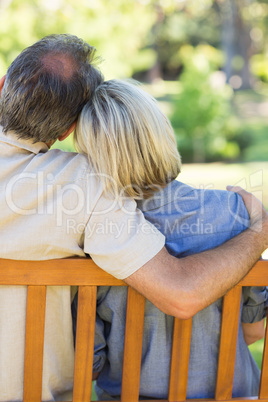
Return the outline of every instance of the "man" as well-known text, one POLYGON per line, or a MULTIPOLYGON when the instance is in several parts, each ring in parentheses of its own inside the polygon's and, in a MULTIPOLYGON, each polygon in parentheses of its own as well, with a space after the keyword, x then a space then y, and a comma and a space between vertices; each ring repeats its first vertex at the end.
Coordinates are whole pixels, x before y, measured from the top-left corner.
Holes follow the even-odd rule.
MULTIPOLYGON (((251 196, 243 192, 246 202, 253 203, 252 228, 219 248, 179 260, 169 255, 164 247, 164 237, 140 214, 133 200, 115 200, 103 196, 101 184, 94 175, 85 156, 48 149, 56 139, 63 140, 73 131, 80 111, 102 79, 100 72, 92 65, 94 49, 72 35, 53 35, 45 38, 23 51, 10 66, 5 77, 0 80, 0 123, 2 127, 0 155, 1 175, 0 215, 1 231, 1 258, 23 259, 27 260, 61 258, 88 253, 100 267, 115 276, 122 279, 142 293, 166 313, 183 318, 188 318, 221 296, 247 273, 267 246, 268 215, 251 196), (115 235, 115 229, 120 229, 120 235, 115 235), (262 232, 256 230, 262 224, 262 232)), ((71 314, 70 309, 70 289, 50 287, 47 292, 47 312, 46 317, 42 400, 69 400, 72 387, 73 355, 71 314)), ((0 401, 22 400, 22 381, 25 323, 26 288, 1 288, 0 329, 1 348, 0 363, 2 368, 0 376, 0 401)))

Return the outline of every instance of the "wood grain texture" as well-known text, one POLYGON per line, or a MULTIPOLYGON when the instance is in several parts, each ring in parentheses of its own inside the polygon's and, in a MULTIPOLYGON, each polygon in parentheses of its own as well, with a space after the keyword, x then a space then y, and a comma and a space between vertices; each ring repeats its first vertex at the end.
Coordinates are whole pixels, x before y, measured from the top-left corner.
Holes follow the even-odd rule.
POLYGON ((78 300, 77 323, 76 337, 75 358, 74 382, 73 395, 73 402, 91 401, 92 373, 94 349, 95 320, 96 312, 96 306, 97 286, 80 286, 78 292, 78 300))
POLYGON ((268 320, 266 320, 266 325, 265 338, 263 355, 262 368, 261 372, 260 389, 259 396, 262 400, 266 398, 268 399, 268 324, 268 320))
POLYGON ((173 338, 171 361, 170 373, 169 390, 168 401, 172 402, 177 401, 183 401, 186 399, 187 385, 189 362, 190 352, 191 332, 192 324, 192 319, 185 320, 181 320, 176 318, 174 321, 173 338))
POLYGON ((44 338, 45 317, 46 295, 46 286, 29 286, 27 294, 26 332, 25 345, 24 379, 24 391, 23 395, 24 401, 34 401, 36 402, 41 401, 42 387, 43 356, 44 338))
POLYGON ((7 285, 11 284, 16 285, 48 285, 52 286, 65 285, 70 285, 74 286, 85 285, 114 286, 127 286, 124 282, 115 278, 104 271, 100 268, 89 258, 69 258, 67 259, 62 259, 42 261, 20 261, 4 259, 0 259, 0 285, 7 285))
MULTIPOLYGON (((257 397, 248 397, 242 398, 244 397, 240 397, 238 398, 234 398, 225 400, 225 402, 255 402, 259 400, 255 398, 257 397)), ((216 401, 215 399, 207 398, 200 399, 196 398, 198 399, 187 399, 187 402, 212 402, 216 401)), ((170 402, 166 399, 150 399, 150 402, 170 402)), ((268 398, 263 398, 265 399, 261 399, 260 402, 268 402, 268 398)), ((148 402, 148 400, 139 400, 139 402, 148 402)), ((111 402, 109 401, 101 401, 104 402, 111 402)), ((88 402, 90 401, 85 401, 88 402)))
POLYGON ((231 399, 232 396, 233 380, 235 364, 236 351, 239 317, 242 287, 237 286, 228 292, 228 294, 224 296, 223 302, 222 317, 221 332, 219 352, 215 399, 218 400, 224 400, 231 399))
MULTIPOLYGON (((71 285, 75 286, 84 285, 115 286, 127 286, 124 282, 115 278, 104 271, 95 264, 92 259, 84 258, 70 258, 64 259, 38 261, 21 261, 4 259, 0 259, 0 285, 52 285, 71 285)), ((268 260, 259 260, 252 270, 249 273, 239 284, 241 286, 262 286, 268 284, 268 260)))
POLYGON ((241 286, 264 286, 268 284, 268 260, 264 260, 260 259, 255 265, 252 269, 239 284, 241 286))
MULTIPOLYGON (((114 278, 96 266, 92 260, 83 258, 71 258, 60 260, 38 261, 17 261, 0 259, 0 285, 28 285, 26 334, 25 347, 24 401, 41 401, 45 311, 46 285, 67 285, 80 286, 79 298, 74 385, 73 402, 89 402, 91 397, 91 383, 96 302, 96 286, 126 286, 124 282, 114 278)), ((235 353, 240 302, 241 286, 261 286, 268 285, 268 261, 261 260, 241 282, 225 296, 223 306, 222 329, 215 399, 187 399, 187 402, 222 400, 231 402, 259 400, 257 398, 237 398, 231 399, 235 353)), ((143 320, 145 299, 134 290, 129 288, 128 293, 128 305, 126 323, 124 364, 121 402, 138 402, 142 345, 143 320)), ((174 327, 174 345, 173 345, 168 399, 161 402, 174 401, 185 401, 186 396, 188 367, 190 344, 191 320, 183 321, 176 319, 174 327)), ((259 401, 268 402, 268 343, 266 330, 266 336, 259 401)))
POLYGON ((142 343, 144 318, 145 298, 136 291, 129 287, 128 290, 127 307, 126 320, 123 365, 122 383, 121 398, 121 402, 137 402, 139 398, 140 371, 141 367, 142 343))

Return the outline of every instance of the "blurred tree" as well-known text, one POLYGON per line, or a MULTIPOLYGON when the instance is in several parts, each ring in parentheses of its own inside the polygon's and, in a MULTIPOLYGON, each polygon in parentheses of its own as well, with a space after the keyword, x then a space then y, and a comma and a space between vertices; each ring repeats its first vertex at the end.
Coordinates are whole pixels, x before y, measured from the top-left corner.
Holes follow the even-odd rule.
POLYGON ((194 0, 167 1, 159 0, 147 0, 146 3, 155 17, 155 21, 146 38, 143 49, 151 49, 155 54, 154 63, 148 71, 135 70, 137 78, 151 82, 158 79, 173 80, 182 72, 184 65, 179 55, 180 47, 187 44, 195 45, 206 43, 223 50, 225 58, 219 68, 226 72, 226 81, 235 89, 242 89, 251 88, 254 83, 253 74, 266 79, 267 52, 265 39, 268 35, 268 0, 202 0, 198 1, 194 0), (259 57, 253 57, 256 53, 259 57))
POLYGON ((260 79, 262 81, 268 82, 268 49, 267 45, 268 29, 268 0, 258 0, 251 4, 246 10, 245 18, 253 21, 252 28, 250 34, 254 48, 254 54, 251 58, 250 63, 250 67, 253 75, 260 79))
POLYGON ((246 89, 251 88, 252 84, 252 79, 249 65, 249 61, 252 54, 252 40, 250 36, 250 21, 245 19, 243 15, 246 6, 254 0, 216 0, 219 7, 219 13, 221 20, 222 44, 222 48, 225 54, 226 58, 224 66, 224 71, 226 74, 227 82, 230 82, 235 89, 241 88, 246 89))
POLYGON ((69 32, 81 37, 96 47, 103 60, 101 66, 107 78, 116 76, 125 77, 134 76, 139 79, 151 82, 158 79, 175 80, 182 71, 185 63, 180 56, 180 48, 188 43, 194 46, 205 42, 217 48, 223 47, 226 54, 226 62, 223 61, 219 68, 224 69, 231 84, 238 88, 240 80, 243 88, 252 84, 251 72, 266 80, 265 72, 267 59, 265 55, 268 31, 268 0, 131 0, 127 1, 121 0, 96 0, 92 1, 78 0, 0 0, 0 69, 4 71, 17 54, 25 47, 44 36, 53 33, 69 32), (251 71, 249 67, 252 54, 261 54, 262 58, 252 58, 251 71))
POLYGON ((22 49, 48 34, 69 32, 84 39, 97 48, 98 54, 102 59, 100 66, 106 79, 114 77, 134 77, 144 81, 175 80, 180 77, 181 92, 175 106, 173 120, 177 133, 180 148, 184 147, 184 159, 199 161, 219 158, 232 159, 237 158, 250 139, 250 135, 241 135, 235 118, 231 117, 230 104, 232 93, 229 86, 224 87, 224 76, 221 71, 225 71, 229 83, 234 89, 248 88, 253 83, 252 76, 268 83, 268 0, 116 0, 112 1, 106 0, 0 0, 0 71, 2 76, 11 62, 22 49), (219 80, 223 84, 215 89, 215 85, 219 80))
POLYGON ((212 0, 204 0, 197 2, 194 0, 182 0, 178 1, 172 0, 167 1, 159 0, 148 0, 147 3, 152 12, 155 17, 155 22, 148 34, 144 45, 144 49, 151 49, 155 54, 155 62, 148 71, 136 71, 136 77, 143 80, 151 82, 161 79, 168 80, 172 80, 177 79, 183 68, 183 64, 178 52, 182 46, 188 43, 195 45, 203 42, 212 44, 216 46, 220 43, 219 26, 219 17, 212 0))
POLYGON ((205 45, 200 45, 195 48, 188 45, 181 48, 180 54, 182 59, 187 62, 183 72, 180 77, 181 90, 174 104, 174 112, 171 119, 178 141, 178 148, 182 153, 184 162, 203 162, 221 159, 228 160, 238 158, 240 151, 239 146, 233 139, 239 129, 236 118, 231 116, 230 102, 233 92, 230 86, 226 85, 224 76, 217 69, 222 60, 222 53, 211 46, 205 45))
POLYGON ((95 0, 91 2, 80 0, 78 5, 76 0, 1 0, 0 5, 0 68, 5 70, 17 54, 25 47, 46 35, 53 33, 63 33, 68 32, 83 38, 98 49, 98 53, 103 59, 101 67, 107 77, 112 77, 116 76, 127 77, 131 76, 136 69, 147 68, 155 62, 155 53, 150 49, 141 50, 148 31, 155 22, 155 16, 142 0, 130 0, 126 2, 122 0, 95 0))

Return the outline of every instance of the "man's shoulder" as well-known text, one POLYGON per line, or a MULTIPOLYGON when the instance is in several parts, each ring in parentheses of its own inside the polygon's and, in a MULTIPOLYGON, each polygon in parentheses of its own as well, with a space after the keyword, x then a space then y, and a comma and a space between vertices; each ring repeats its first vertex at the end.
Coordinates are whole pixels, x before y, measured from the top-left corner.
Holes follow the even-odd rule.
POLYGON ((88 158, 84 155, 73 152, 68 152, 57 149, 51 149, 44 153, 38 153, 34 159, 36 159, 32 162, 37 164, 39 169, 45 172, 53 174, 53 176, 57 177, 61 177, 65 180, 72 180, 76 178, 85 178, 91 173, 92 173, 89 165, 88 158))
POLYGON ((88 158, 84 155, 76 152, 64 151, 63 151, 59 149, 55 148, 53 149, 49 149, 47 152, 43 153, 39 153, 38 156, 44 157, 52 160, 56 160, 57 159, 58 161, 62 160, 63 162, 78 163, 82 163, 88 166, 88 158))

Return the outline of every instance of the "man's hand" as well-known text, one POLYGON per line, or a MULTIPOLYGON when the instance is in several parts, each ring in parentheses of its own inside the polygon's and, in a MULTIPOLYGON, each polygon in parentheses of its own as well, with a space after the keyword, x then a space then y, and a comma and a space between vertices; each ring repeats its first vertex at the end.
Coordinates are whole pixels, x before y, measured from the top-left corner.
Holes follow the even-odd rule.
POLYGON ((252 194, 248 192, 242 188, 238 186, 227 186, 227 190, 235 192, 239 194, 243 199, 245 205, 248 211, 250 218, 250 228, 258 233, 263 232, 264 236, 266 236, 267 242, 267 248, 268 246, 268 214, 261 202, 252 194))

